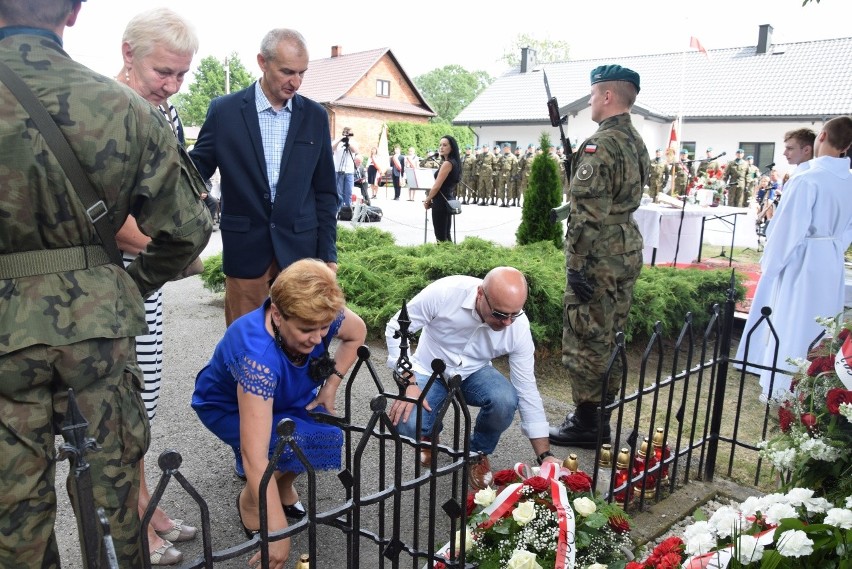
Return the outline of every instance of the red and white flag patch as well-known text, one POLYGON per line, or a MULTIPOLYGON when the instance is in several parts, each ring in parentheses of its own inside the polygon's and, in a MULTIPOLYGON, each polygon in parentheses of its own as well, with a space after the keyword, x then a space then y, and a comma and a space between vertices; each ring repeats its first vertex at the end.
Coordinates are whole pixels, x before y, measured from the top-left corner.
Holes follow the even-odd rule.
POLYGON ((597 145, 595 144, 587 144, 584 149, 584 152, 587 153, 591 154, 595 153, 597 149, 597 145))

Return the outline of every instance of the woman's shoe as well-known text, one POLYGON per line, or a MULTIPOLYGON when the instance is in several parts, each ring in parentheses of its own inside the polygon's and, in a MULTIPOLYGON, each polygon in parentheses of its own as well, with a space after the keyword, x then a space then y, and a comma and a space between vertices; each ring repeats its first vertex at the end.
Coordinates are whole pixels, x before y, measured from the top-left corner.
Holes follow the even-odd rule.
POLYGON ((259 533, 259 530, 250 530, 244 525, 241 512, 240 503, 240 493, 238 493, 236 500, 236 506, 240 525, 246 536, 249 539, 253 538, 257 534, 259 533))
POLYGON ((304 518, 306 515, 306 511, 301 502, 298 501, 292 505, 286 505, 282 504, 284 512, 286 517, 298 520, 304 518))
POLYGON ((177 564, 183 560, 183 555, 169 540, 164 540, 164 543, 154 551, 150 553, 150 562, 152 566, 164 566, 177 564))
POLYGON ((155 530, 158 536, 170 542, 183 542, 193 540, 197 533, 197 528, 184 524, 182 519, 176 519, 172 521, 172 527, 168 530, 163 531, 155 530))

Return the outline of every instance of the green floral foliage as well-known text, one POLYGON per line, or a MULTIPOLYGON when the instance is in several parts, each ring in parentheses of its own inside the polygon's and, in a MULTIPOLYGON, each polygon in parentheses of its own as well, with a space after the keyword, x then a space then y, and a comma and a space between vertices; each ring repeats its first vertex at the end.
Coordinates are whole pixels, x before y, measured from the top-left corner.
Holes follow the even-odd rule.
MULTIPOLYGON (((530 287, 529 298, 525 306, 531 325, 532 334, 538 348, 556 350, 561 346, 563 301, 565 286, 564 255, 549 242, 540 242, 512 247, 499 246, 489 241, 470 237, 458 244, 444 243, 409 246, 395 245, 392 235, 373 227, 359 227, 353 230, 338 227, 339 270, 338 275, 349 306, 365 320, 370 338, 382 339, 386 322, 400 307, 403 300, 411 298, 431 282, 445 276, 463 274, 481 278, 495 266, 514 266, 525 274, 530 287)), ((636 284, 633 304, 625 332, 626 341, 646 338, 652 333, 655 322, 659 320, 666 334, 681 329, 686 312, 692 312, 696 327, 706 324, 711 304, 724 302, 731 275, 730 271, 644 267, 636 284)), ((224 290, 224 278, 221 271, 221 254, 206 258, 202 278, 207 288, 216 291, 224 290)), ((737 285, 741 295, 744 288, 737 285)))

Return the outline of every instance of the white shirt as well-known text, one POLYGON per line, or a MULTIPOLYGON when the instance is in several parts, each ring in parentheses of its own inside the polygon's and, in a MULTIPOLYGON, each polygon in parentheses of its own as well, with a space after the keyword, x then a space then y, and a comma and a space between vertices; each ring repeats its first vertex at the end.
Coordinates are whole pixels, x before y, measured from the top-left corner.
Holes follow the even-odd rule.
MULTIPOLYGON (((408 331, 422 330, 415 354, 411 356, 414 372, 431 376, 431 363, 435 358, 443 360, 446 365, 446 376, 460 375, 463 381, 473 373, 491 364, 493 358, 508 354, 510 367, 510 380, 518 393, 522 432, 530 439, 549 437, 549 428, 534 374, 534 347, 527 316, 522 314, 511 325, 500 331, 494 331, 481 320, 475 309, 477 290, 483 280, 467 276, 449 276, 431 283, 406 304, 411 323, 408 331)), ((400 339, 393 337, 399 329, 397 312, 386 325, 386 341, 389 353, 387 365, 394 370, 399 354, 400 339)))
POLYGON ((351 154, 347 149, 343 142, 339 142, 336 148, 333 152, 333 156, 335 171, 339 173, 354 174, 354 164, 352 156, 355 151, 354 147, 351 148, 351 154))

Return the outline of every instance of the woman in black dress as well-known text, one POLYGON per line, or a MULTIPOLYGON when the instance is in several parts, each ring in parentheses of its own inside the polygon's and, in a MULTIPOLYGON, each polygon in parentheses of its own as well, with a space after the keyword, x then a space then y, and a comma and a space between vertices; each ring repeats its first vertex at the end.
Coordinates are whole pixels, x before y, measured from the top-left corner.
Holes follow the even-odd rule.
POLYGON ((432 209, 433 224, 435 235, 437 241, 451 241, 450 233, 452 221, 448 200, 456 199, 456 190, 460 177, 460 156, 458 144, 454 137, 447 135, 441 139, 438 152, 442 160, 441 164, 435 175, 435 181, 424 202, 425 209, 432 209))

